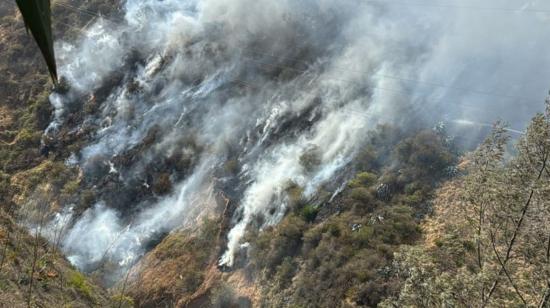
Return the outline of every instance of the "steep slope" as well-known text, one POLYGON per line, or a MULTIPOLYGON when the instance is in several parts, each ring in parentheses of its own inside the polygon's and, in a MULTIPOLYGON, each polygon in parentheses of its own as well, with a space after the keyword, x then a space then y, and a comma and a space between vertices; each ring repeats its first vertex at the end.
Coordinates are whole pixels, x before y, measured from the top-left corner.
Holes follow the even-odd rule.
MULTIPOLYGON (((538 117, 538 139, 533 136, 512 165, 502 159, 504 142, 500 140, 490 177, 467 164, 457 165, 460 152, 443 124, 429 130, 435 120, 420 81, 390 75, 424 76, 433 56, 447 52, 438 49, 439 37, 427 29, 440 25, 435 17, 415 23, 425 12, 409 16, 378 3, 359 6, 338 1, 236 1, 126 0, 121 4, 103 1, 53 1, 61 84, 51 89, 41 58, 9 2, 0 3, 0 74, 0 140, 0 300, 10 306, 35 306, 240 307, 274 307, 445 306, 474 306, 545 305, 550 297, 547 283, 550 245, 547 226, 548 114, 538 117), (518 245, 508 239, 523 210, 512 200, 524 200, 530 191, 536 210, 525 211, 530 227, 518 235, 518 245), (490 222, 490 228, 472 228, 477 201, 491 205, 491 211, 479 210, 490 222), (529 156, 542 149, 543 160, 529 156)), ((437 106, 453 115, 468 115, 470 109, 445 103, 437 106)))
POLYGON ((74 268, 52 245, 42 238, 31 235, 27 230, 18 226, 4 210, 0 210, 0 307, 45 307, 108 307, 115 303, 110 297, 107 292, 74 268))
MULTIPOLYGON (((27 33, 12 1, 1 1, 0 6, 0 55, 0 117, 0 300, 2 307, 58 307, 62 306, 81 307, 108 307, 112 301, 106 291, 73 267, 61 254, 55 243, 50 243, 42 238, 44 230, 40 227, 30 230, 20 225, 28 222, 45 221, 50 218, 57 204, 54 197, 67 182, 74 180, 76 175, 65 167, 56 157, 48 157, 41 146, 41 138, 43 131, 49 123, 52 110, 47 97, 51 89, 49 77, 34 41, 27 33), (33 196, 41 192, 50 196, 41 200, 33 200, 33 196)), ((74 12, 55 9, 53 13, 65 15, 63 19, 74 23, 75 28, 87 21, 74 12)), ((67 27, 56 21, 54 28, 57 36, 70 35, 71 30, 67 31, 67 27)))
POLYGON ((248 229, 245 238, 250 246, 238 255, 232 268, 218 266, 216 261, 224 247, 224 209, 230 208, 230 199, 219 198, 220 209, 213 214, 216 219, 203 221, 198 229, 172 232, 134 266, 128 277, 127 288, 137 304, 144 307, 163 305, 183 307, 338 307, 375 306, 386 297, 397 295, 404 281, 392 275, 393 254, 402 245, 414 245, 421 237, 420 222, 431 210, 430 200, 438 184, 453 176, 456 154, 444 135, 435 131, 402 132, 388 127, 381 127, 367 137, 369 141, 354 164, 356 175, 337 196, 318 190, 312 200, 301 198, 302 187, 294 183, 288 183, 287 192, 291 198, 288 209, 281 223, 258 232, 255 225, 248 229))
POLYGON ((550 203, 550 174, 548 164, 550 153, 550 100, 546 102, 546 112, 535 115, 526 131, 515 144, 511 156, 506 150, 509 140, 503 129, 498 127, 476 151, 467 156, 462 165, 464 175, 446 184, 437 191, 434 203, 434 214, 422 224, 426 238, 416 246, 403 246, 397 252, 393 269, 394 275, 405 279, 405 283, 398 295, 386 301, 384 307, 406 306, 411 307, 472 306, 495 307, 548 307, 550 303, 550 203))

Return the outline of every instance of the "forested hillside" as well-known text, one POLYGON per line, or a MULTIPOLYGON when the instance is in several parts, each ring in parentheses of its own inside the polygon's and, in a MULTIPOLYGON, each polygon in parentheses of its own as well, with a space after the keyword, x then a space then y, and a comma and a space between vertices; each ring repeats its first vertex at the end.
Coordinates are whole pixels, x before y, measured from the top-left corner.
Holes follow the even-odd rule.
POLYGON ((550 106, 547 102, 547 111, 534 117, 526 132, 515 145, 513 157, 506 157, 506 146, 511 140, 498 125, 493 132, 477 150, 463 158, 464 175, 446 183, 438 190, 434 202, 434 214, 423 222, 425 238, 418 246, 403 246, 395 255, 396 274, 406 278, 406 282, 396 299, 385 302, 391 306, 445 306, 548 307, 550 298, 549 269, 550 260, 549 197, 550 188, 548 162, 550 151, 550 106))
POLYGON ((36 45, 26 30, 13 2, 0 1, 0 307, 550 307, 550 101, 515 111, 533 117, 525 129, 512 129, 488 112, 482 114, 496 124, 447 117, 472 115, 471 110, 455 102, 487 100, 478 107, 493 108, 495 98, 514 100, 515 96, 394 76, 397 71, 424 77, 440 65, 437 47, 449 38, 436 40, 422 31, 438 33, 430 22, 419 23, 380 4, 355 5, 329 0, 324 4, 252 1, 155 1, 53 0, 52 7, 60 80, 54 87, 36 45), (446 88, 437 103, 423 96, 429 87, 446 88), (449 100, 453 92, 465 92, 465 100, 449 100))

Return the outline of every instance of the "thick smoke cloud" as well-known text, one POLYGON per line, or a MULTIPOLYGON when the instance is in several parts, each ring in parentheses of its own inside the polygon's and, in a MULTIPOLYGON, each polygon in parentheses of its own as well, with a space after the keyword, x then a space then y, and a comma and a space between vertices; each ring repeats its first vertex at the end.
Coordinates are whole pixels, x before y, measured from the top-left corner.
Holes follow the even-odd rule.
MULTIPOLYGON (((349 164, 368 131, 381 123, 391 123, 405 127, 448 121, 455 124, 492 122, 499 117, 520 128, 534 111, 541 109, 550 73, 548 18, 550 14, 470 8, 424 6, 398 2, 314 0, 295 1, 221 0, 184 1, 127 0, 124 5, 124 18, 119 23, 99 18, 77 42, 58 42, 57 47, 61 73, 71 86, 69 92, 50 96, 56 112, 48 133, 53 135, 67 124, 67 115, 82 107, 82 100, 98 99, 99 111, 86 117, 75 129, 95 131, 91 142, 72 157, 71 162, 81 167, 92 183, 107 175, 93 177, 99 168, 107 166, 108 174, 127 186, 148 185, 145 170, 162 158, 169 158, 176 154, 190 157, 185 172, 172 170, 172 180, 177 182, 173 193, 166 197, 121 201, 102 200, 79 216, 72 217, 63 239, 63 247, 72 262, 84 270, 93 270, 107 259, 123 268, 137 261, 151 241, 176 228, 192 224, 201 214, 215 207, 215 188, 229 182, 238 208, 219 265, 232 265, 247 227, 255 217, 262 216, 264 225, 276 224, 284 214, 287 206, 285 191, 291 181, 304 187, 304 198, 312 197, 321 185, 334 183, 335 190, 346 176, 339 171, 349 164), (313 151, 320 162, 308 169, 299 161, 303 155, 313 151), (217 176, 230 161, 239 166, 236 175, 217 176), (137 148, 130 162, 121 163, 119 158, 137 148), (154 131, 154 142, 145 142, 154 131)), ((495 0, 482 3, 484 8, 542 6, 542 2, 504 2, 495 0)))

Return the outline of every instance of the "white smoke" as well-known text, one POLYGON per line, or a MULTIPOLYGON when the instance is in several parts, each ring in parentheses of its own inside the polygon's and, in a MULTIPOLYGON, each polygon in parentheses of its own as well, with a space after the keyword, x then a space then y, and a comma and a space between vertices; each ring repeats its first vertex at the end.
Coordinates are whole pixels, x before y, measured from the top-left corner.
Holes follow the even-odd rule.
POLYGON ((83 214, 65 236, 62 246, 66 252, 70 261, 75 265, 84 270, 93 270, 100 262, 108 260, 123 268, 132 264, 145 252, 143 248, 147 243, 160 235, 186 223, 189 217, 193 217, 192 213, 194 209, 209 208, 214 201, 211 189, 202 184, 209 162, 205 162, 195 173, 178 187, 176 193, 164 199, 150 208, 145 209, 131 221, 126 220, 113 210, 100 203, 89 209, 83 214))
MULTIPOLYGON (((56 110, 52 130, 62 128, 68 112, 81 104, 84 97, 98 97, 99 113, 83 119, 79 129, 94 128, 92 139, 77 156, 78 163, 88 174, 95 171, 98 161, 119 173, 124 185, 135 185, 148 167, 178 151, 194 158, 188 173, 171 172, 178 181, 172 196, 121 203, 103 200, 76 219, 63 241, 63 246, 73 264, 90 271, 106 258, 124 267, 136 261, 145 251, 145 246, 156 237, 193 221, 201 211, 213 207, 213 191, 218 179, 213 175, 230 159, 236 160, 241 168, 235 187, 239 212, 228 235, 228 246, 219 264, 231 266, 245 231, 254 216, 262 215, 266 225, 275 224, 283 217, 287 206, 283 192, 290 181, 304 186, 304 198, 312 197, 321 185, 337 179, 339 171, 350 162, 368 131, 380 123, 410 124, 416 121, 438 121, 444 118, 471 118, 475 121, 490 122, 499 116, 518 125, 524 125, 525 117, 539 108, 546 89, 544 78, 550 76, 550 56, 543 52, 550 43, 546 38, 550 30, 542 30, 547 16, 528 15, 524 12, 500 12, 497 18, 489 19, 478 11, 470 9, 446 9, 379 1, 211 0, 127 0, 124 5, 124 20, 117 23, 99 18, 78 42, 59 42, 57 48, 61 73, 72 87, 68 93, 52 95, 51 100, 56 110), (153 129, 160 132, 154 143, 143 148, 129 165, 115 165, 116 158, 139 146, 153 129), (309 171, 300 163, 300 157, 313 148, 320 155, 320 164, 309 171), (533 102, 511 110, 520 95, 533 102), (514 86, 522 81, 528 87, 514 86)), ((485 1, 484 6, 503 7, 513 2, 485 1)))

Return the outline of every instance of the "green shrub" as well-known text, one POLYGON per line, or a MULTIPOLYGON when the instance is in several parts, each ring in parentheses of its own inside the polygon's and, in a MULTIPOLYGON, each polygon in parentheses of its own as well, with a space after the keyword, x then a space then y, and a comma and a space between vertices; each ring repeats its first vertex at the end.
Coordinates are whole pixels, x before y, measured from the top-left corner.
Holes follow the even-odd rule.
POLYGON ((92 206, 96 199, 96 195, 94 191, 90 189, 85 189, 87 190, 83 190, 80 194, 80 205, 84 207, 82 208, 88 208, 91 206, 92 206))
POLYGON ((236 302, 236 298, 234 290, 227 284, 222 282, 214 288, 212 290, 210 296, 210 307, 220 308, 225 307, 235 307, 234 303, 236 302))
POLYGON ((275 280, 279 287, 282 288, 288 285, 295 273, 296 267, 291 257, 285 257, 282 262, 278 267, 277 265, 276 271, 275 280))
POLYGON ((86 280, 86 277, 81 273, 77 271, 71 271, 68 276, 67 283, 81 294, 89 298, 93 297, 92 296, 92 290, 90 286, 86 280))
POLYGON ((358 188, 353 188, 350 193, 351 198, 355 200, 364 204, 368 204, 373 202, 374 201, 374 197, 369 189, 368 189, 364 187, 356 187, 358 188))
POLYGON ((123 295, 124 294, 116 294, 111 297, 112 302, 115 303, 116 307, 126 308, 130 308, 135 307, 135 305, 134 301, 131 297, 123 295))
POLYGON ((225 172, 228 174, 237 174, 239 170, 239 163, 237 159, 230 159, 225 162, 223 167, 225 172))
POLYGON ((409 195, 405 195, 402 200, 406 205, 413 206, 413 207, 417 205, 418 205, 424 201, 425 197, 422 193, 421 191, 418 191, 414 193, 409 195))
POLYGON ((275 271, 277 266, 281 264, 286 256, 294 256, 299 253, 303 242, 302 240, 303 234, 306 229, 306 223, 302 218, 292 214, 285 217, 281 223, 272 230, 265 230, 253 239, 251 255, 253 264, 261 268, 266 268, 271 274, 275 271))
POLYGON ((312 205, 305 205, 300 211, 300 217, 306 221, 307 222, 313 222, 317 216, 319 209, 316 207, 312 205))
POLYGON ((376 183, 377 179, 377 177, 375 174, 367 172, 362 172, 358 174, 357 174, 354 179, 351 180, 348 185, 352 188, 367 187, 372 185, 376 183))
POLYGON ((433 182, 444 175, 446 167, 453 164, 455 160, 455 156, 446 146, 441 138, 432 130, 421 132, 400 142, 394 151, 394 155, 400 165, 400 176, 402 180, 409 181, 422 181, 433 182))
POLYGON ((40 144, 41 135, 43 135, 39 132, 35 132, 28 129, 23 129, 17 134, 16 139, 18 146, 26 147, 30 147, 37 146, 40 144))
POLYGON ((358 230, 352 233, 353 242, 357 244, 360 247, 367 247, 372 239, 373 237, 373 228, 370 226, 366 225, 362 225, 362 226, 358 228, 358 230))
POLYGON ((420 230, 417 223, 414 218, 414 214, 411 208, 406 206, 390 206, 376 215, 381 221, 377 223, 373 224, 373 230, 377 239, 386 244, 404 244, 411 243, 420 235, 420 230))
POLYGON ((73 180, 70 180, 66 183, 65 184, 62 189, 62 193, 69 195, 72 194, 76 193, 78 189, 80 186, 80 181, 77 179, 73 180))

